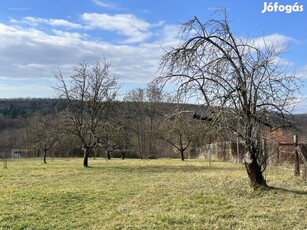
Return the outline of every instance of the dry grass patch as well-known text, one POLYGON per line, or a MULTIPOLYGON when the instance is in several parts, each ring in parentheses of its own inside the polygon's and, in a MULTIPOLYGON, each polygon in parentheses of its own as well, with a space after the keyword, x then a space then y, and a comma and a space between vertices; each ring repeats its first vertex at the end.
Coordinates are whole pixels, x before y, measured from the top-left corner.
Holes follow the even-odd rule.
POLYGON ((46 165, 37 159, 32 160, 15 160, 8 162, 8 169, 0 169, 0 229, 307 229, 307 188, 306 183, 292 176, 293 172, 284 166, 269 170, 266 175, 269 185, 276 187, 268 191, 251 192, 249 186, 244 166, 240 164, 213 162, 212 168, 205 160, 189 160, 185 162, 172 159, 148 160, 124 160, 114 159, 110 161, 99 159, 90 161, 91 168, 82 168, 82 159, 55 159, 46 165))

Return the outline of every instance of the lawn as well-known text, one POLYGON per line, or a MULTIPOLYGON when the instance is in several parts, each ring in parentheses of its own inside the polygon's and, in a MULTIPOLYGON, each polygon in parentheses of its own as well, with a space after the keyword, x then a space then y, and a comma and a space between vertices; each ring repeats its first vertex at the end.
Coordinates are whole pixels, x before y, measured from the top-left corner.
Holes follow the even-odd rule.
POLYGON ((104 159, 89 160, 90 168, 82 168, 82 159, 77 159, 54 159, 45 164, 40 159, 14 160, 9 160, 7 170, 0 166, 0 229, 275 229, 307 229, 307 184, 300 179, 293 177, 293 169, 289 166, 280 166, 267 170, 266 177, 269 185, 276 188, 268 191, 251 192, 243 165, 223 162, 213 162, 211 166, 204 160, 189 160, 185 162, 175 159, 143 160, 129 159, 125 160, 115 159, 108 161, 104 159))

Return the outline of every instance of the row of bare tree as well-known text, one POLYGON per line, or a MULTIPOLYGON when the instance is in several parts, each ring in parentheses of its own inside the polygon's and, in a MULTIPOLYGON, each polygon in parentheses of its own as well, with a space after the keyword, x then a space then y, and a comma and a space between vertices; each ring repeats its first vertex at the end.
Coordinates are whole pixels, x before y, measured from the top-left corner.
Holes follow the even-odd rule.
MULTIPOLYGON (((145 90, 141 88, 130 90, 121 101, 116 100, 118 87, 116 79, 109 71, 110 63, 105 60, 92 65, 83 63, 76 67, 72 76, 65 78, 60 71, 56 74, 57 84, 53 89, 58 93, 60 108, 57 113, 51 113, 47 115, 35 115, 19 120, 19 126, 8 129, 4 128, 0 135, 3 136, 0 147, 2 151, 11 151, 11 149, 21 149, 27 152, 27 156, 43 156, 44 162, 47 163, 47 156, 80 156, 81 149, 84 160, 83 165, 88 168, 88 160, 90 155, 94 156, 103 155, 109 159, 114 155, 123 157, 154 158, 165 156, 173 158, 176 153, 183 161, 187 156, 187 150, 195 149, 203 143, 209 134, 207 124, 193 117, 193 105, 186 106, 175 103, 170 94, 166 93, 158 84, 150 83, 145 90)), ((200 109, 199 105, 194 107, 200 109)))
POLYGON ((66 133, 74 134, 82 144, 84 155, 84 160, 83 165, 87 167, 89 154, 98 148, 104 149, 107 153, 108 159, 110 149, 116 149, 121 151, 123 159, 127 151, 136 151, 140 158, 158 157, 161 153, 170 152, 169 148, 164 143, 168 143, 178 151, 182 160, 185 158, 184 153, 192 143, 196 144, 205 141, 201 134, 210 133, 205 129, 206 123, 200 122, 193 117, 192 111, 182 111, 181 107, 175 104, 170 104, 172 97, 167 93, 156 83, 149 83, 146 89, 135 89, 131 91, 123 98, 123 102, 116 102, 116 95, 118 88, 116 78, 109 73, 110 63, 104 60, 92 66, 82 63, 79 67, 75 68, 74 73, 67 82, 60 71, 56 76, 58 83, 54 88, 60 99, 64 99, 67 103, 67 110, 61 114, 64 123, 60 127, 64 129, 66 133), (168 108, 160 108, 164 106, 168 108))

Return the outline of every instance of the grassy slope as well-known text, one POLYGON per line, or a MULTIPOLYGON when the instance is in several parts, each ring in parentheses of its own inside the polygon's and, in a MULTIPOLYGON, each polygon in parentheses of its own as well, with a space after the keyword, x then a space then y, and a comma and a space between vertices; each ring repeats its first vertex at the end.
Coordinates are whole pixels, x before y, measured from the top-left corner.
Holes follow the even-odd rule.
POLYGON ((115 159, 108 162, 102 159, 90 161, 91 168, 82 168, 82 159, 56 159, 45 165, 39 160, 13 160, 8 163, 8 169, 0 168, 0 229, 47 229, 307 229, 307 188, 306 183, 297 178, 292 177, 292 170, 282 167, 269 171, 266 176, 269 184, 279 188, 268 191, 252 193, 249 188, 243 165, 239 164, 214 162, 211 168, 206 161, 198 160, 191 160, 184 162, 169 159, 157 160, 123 160, 115 159))

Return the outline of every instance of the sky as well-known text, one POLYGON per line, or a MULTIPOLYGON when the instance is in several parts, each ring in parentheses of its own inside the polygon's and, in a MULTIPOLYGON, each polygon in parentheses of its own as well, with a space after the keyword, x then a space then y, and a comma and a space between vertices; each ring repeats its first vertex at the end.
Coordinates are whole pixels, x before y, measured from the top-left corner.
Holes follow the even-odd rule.
POLYGON ((263 0, 191 0, 187 1, 179 0, 79 0, 0 0, 0 98, 37 97, 54 97, 55 93, 51 86, 54 84, 54 74, 60 70, 68 78, 74 67, 83 62, 90 64, 105 59, 111 62, 111 72, 116 75, 121 86, 121 95, 135 88, 143 88, 152 80, 159 75, 158 66, 163 52, 178 43, 178 36, 179 26, 196 16, 204 22, 212 18, 215 10, 222 7, 227 8, 231 29, 236 36, 260 39, 264 38, 271 39, 287 44, 287 50, 282 59, 297 76, 302 78, 302 89, 299 98, 303 100, 296 108, 295 113, 307 113, 307 3, 288 0, 284 0, 276 2, 267 2, 263 0), (263 13, 265 4, 272 4, 273 8, 263 13), (279 11, 275 12, 274 3, 279 11))

